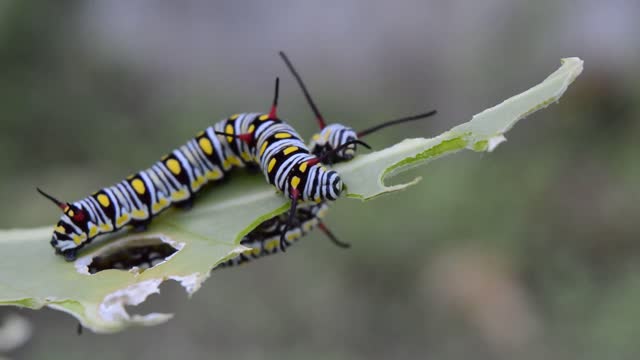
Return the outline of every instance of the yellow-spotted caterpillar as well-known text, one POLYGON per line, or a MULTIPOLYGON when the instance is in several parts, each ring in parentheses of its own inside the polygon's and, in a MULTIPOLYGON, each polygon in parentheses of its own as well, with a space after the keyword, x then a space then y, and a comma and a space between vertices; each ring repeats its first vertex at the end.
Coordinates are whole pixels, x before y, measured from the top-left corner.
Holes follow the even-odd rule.
MULTIPOLYGON (((351 136, 334 136, 342 131, 333 125, 325 127, 321 116, 315 107, 299 77, 285 56, 281 53, 303 89, 318 118, 322 131, 315 139, 310 150, 291 126, 277 117, 278 89, 279 82, 276 78, 275 96, 269 113, 248 113, 236 114, 209 127, 147 169, 135 173, 115 185, 104 188, 81 200, 70 203, 60 201, 39 189, 40 193, 55 203, 64 212, 53 231, 51 246, 68 261, 75 260, 78 250, 100 235, 113 232, 127 226, 145 228, 153 218, 172 205, 183 206, 191 204, 195 195, 208 183, 222 180, 232 168, 256 164, 265 175, 266 180, 292 202, 285 224, 276 228, 276 233, 279 237, 279 247, 283 252, 299 231, 298 225, 303 226, 307 215, 296 218, 298 202, 317 204, 317 208, 325 206, 324 202, 337 199, 344 188, 338 172, 323 167, 323 163, 351 159, 357 143, 369 147, 357 138, 383 127, 405 121, 409 118, 394 120, 351 136)), ((272 237, 262 234, 255 238, 263 241, 272 237)), ((429 113, 410 118, 422 118, 433 114, 429 113)))
MULTIPOLYGON (((285 215, 280 215, 266 221, 261 224, 242 239, 240 243, 251 249, 217 266, 226 267, 245 263, 253 259, 278 252, 278 239, 287 228, 289 232, 286 236, 290 241, 294 241, 304 236, 312 229, 317 226, 333 243, 340 247, 347 248, 350 244, 339 241, 331 232, 322 221, 328 209, 327 203, 323 202, 299 209, 288 224, 285 215)), ((381 129, 390 126, 431 116, 437 114, 435 110, 425 113, 384 122, 376 126, 357 132, 350 127, 340 124, 333 124, 327 125, 322 115, 317 107, 301 77, 284 52, 279 52, 280 56, 296 80, 316 118, 321 132, 313 135, 309 147, 314 155, 323 159, 324 163, 336 163, 351 160, 355 155, 356 140, 381 129)), ((291 245, 287 241, 286 246, 291 245)))

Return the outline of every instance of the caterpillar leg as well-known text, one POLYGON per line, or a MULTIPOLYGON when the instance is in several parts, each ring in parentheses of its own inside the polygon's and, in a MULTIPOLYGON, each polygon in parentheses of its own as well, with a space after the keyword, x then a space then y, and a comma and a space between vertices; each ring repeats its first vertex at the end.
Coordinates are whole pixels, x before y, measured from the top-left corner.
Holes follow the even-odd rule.
POLYGON ((180 209, 183 210, 191 210, 193 207, 194 203, 193 196, 186 200, 184 200, 174 204, 175 207, 180 209))
POLYGON ((280 250, 285 253, 287 244, 286 239, 286 234, 289 229, 293 223, 295 218, 297 205, 300 194, 297 189, 292 189, 291 194, 291 201, 292 199, 291 207, 289 211, 289 215, 287 221, 283 230, 280 237, 280 250))
POLYGON ((337 246, 343 248, 350 248, 352 244, 344 242, 343 242, 338 239, 335 236, 326 226, 323 222, 319 222, 318 224, 318 228, 337 246))
POLYGON ((69 249, 62 252, 62 254, 67 262, 75 261, 77 257, 77 249, 75 248, 71 249, 69 249))
POLYGON ((136 232, 141 232, 146 231, 151 222, 151 218, 147 219, 149 220, 136 221, 132 222, 131 225, 133 227, 133 231, 136 232))

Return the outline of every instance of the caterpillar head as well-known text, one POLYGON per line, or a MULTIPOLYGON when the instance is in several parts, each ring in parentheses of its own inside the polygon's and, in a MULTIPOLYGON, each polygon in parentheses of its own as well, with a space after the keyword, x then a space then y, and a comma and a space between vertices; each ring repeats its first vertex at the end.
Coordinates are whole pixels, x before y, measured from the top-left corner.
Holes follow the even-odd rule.
POLYGON ((318 158, 306 155, 306 158, 299 162, 294 168, 297 169, 289 173, 286 179, 286 184, 283 190, 286 197, 297 200, 321 202, 326 200, 333 201, 339 198, 344 188, 344 184, 339 175, 336 171, 328 169, 319 162, 318 158))
POLYGON ((328 200, 333 201, 339 198, 344 187, 344 185, 339 175, 336 171, 332 170, 328 170, 322 169, 325 175, 321 180, 320 186, 325 190, 320 190, 325 192, 325 199, 328 200))
POLYGON ((315 164, 309 171, 309 178, 313 179, 317 179, 317 187, 311 193, 303 192, 302 197, 303 200, 312 200, 316 201, 325 200, 333 201, 339 198, 344 188, 344 185, 340 176, 335 170, 330 170, 320 164, 315 164))
POLYGON ((89 220, 89 214, 78 204, 61 202, 39 189, 39 192, 57 205, 61 209, 63 213, 59 221, 56 225, 53 232, 52 237, 50 242, 57 254, 63 255, 67 261, 71 261, 75 260, 77 251, 89 239, 86 231, 89 220))
POLYGON ((352 142, 358 139, 358 135, 355 130, 347 126, 340 124, 332 124, 323 128, 320 133, 314 135, 309 146, 312 152, 316 157, 325 158, 326 163, 331 164, 350 160, 355 156, 357 144, 352 142), (348 143, 349 145, 343 146, 348 143))

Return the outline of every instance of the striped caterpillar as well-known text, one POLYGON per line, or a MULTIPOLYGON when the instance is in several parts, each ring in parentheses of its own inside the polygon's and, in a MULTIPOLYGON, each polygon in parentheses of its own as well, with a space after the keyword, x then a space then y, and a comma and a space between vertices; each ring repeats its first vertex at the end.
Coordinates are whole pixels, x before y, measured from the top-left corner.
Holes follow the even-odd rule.
MULTIPOLYGON (((284 215, 277 216, 264 222, 242 239, 240 243, 252 249, 218 265, 219 268, 242 264, 253 259, 278 252, 277 242, 283 231, 288 228, 290 232, 286 234, 287 239, 294 241, 306 235, 316 226, 336 245, 346 249, 350 244, 339 241, 321 220, 325 216, 328 206, 325 202, 313 204, 306 209, 300 209, 295 215, 289 228, 284 215)), ((436 114, 435 110, 425 113, 384 122, 380 124, 358 132, 350 127, 340 124, 327 124, 311 96, 301 77, 285 53, 281 51, 279 54, 298 84, 320 127, 320 132, 313 135, 309 146, 312 154, 323 159, 325 163, 331 164, 351 160, 355 155, 356 140, 383 128, 406 122, 425 118, 436 114)), ((290 246, 289 241, 285 245, 290 246)))
MULTIPOLYGON (((51 246, 68 261, 76 260, 78 250, 100 235, 113 232, 128 226, 144 229, 154 217, 171 206, 191 205, 194 196, 208 183, 222 180, 232 168, 256 164, 262 171, 267 181, 292 202, 284 227, 278 230, 280 250, 284 251, 288 243, 287 234, 298 232, 296 228, 289 229, 296 220, 298 202, 314 202, 319 204, 337 199, 344 188, 338 172, 324 168, 323 163, 338 160, 347 160, 353 157, 356 144, 369 145, 351 136, 331 136, 332 126, 326 127, 300 79, 285 55, 280 53, 296 77, 315 112, 322 130, 313 144, 313 151, 309 150, 295 130, 277 116, 279 82, 276 78, 275 95, 269 114, 253 113, 236 114, 209 127, 150 167, 128 177, 115 185, 104 188, 85 198, 72 203, 60 201, 39 189, 40 193, 59 207, 63 213, 53 232, 51 246)), ((360 133, 360 137, 388 125, 383 124, 360 133)), ((406 121, 401 119, 387 122, 391 124, 406 121)))
MULTIPOLYGON (((281 250, 279 245, 282 232, 287 225, 287 214, 281 214, 262 223, 248 234, 244 236, 240 243, 250 249, 225 262, 219 264, 217 268, 233 266, 242 264, 254 259, 277 253, 281 250)), ((317 203, 303 204, 297 208, 297 211, 286 235, 287 242, 286 247, 290 246, 296 241, 310 232, 313 228, 318 227, 338 246, 345 248, 349 247, 349 244, 340 242, 329 230, 322 221, 329 207, 326 202, 317 203)))

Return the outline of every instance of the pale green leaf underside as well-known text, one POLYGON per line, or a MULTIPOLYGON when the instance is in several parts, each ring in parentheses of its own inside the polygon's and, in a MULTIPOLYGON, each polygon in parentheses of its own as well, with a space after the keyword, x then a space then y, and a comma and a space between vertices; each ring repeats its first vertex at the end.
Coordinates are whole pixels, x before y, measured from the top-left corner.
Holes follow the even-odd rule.
MULTIPOLYGON (((167 320, 171 314, 128 315, 124 310, 123 305, 136 305, 156 291, 161 282, 170 279, 178 280, 192 294, 208 276, 212 267, 243 248, 236 243, 260 222, 286 210, 288 202, 267 185, 261 175, 251 176, 239 176, 219 187, 214 187, 198 198, 194 210, 188 211, 170 210, 154 221, 150 229, 144 234, 123 234, 100 240, 85 250, 75 264, 65 262, 60 256, 55 256, 48 243, 52 230, 52 225, 40 228, 0 231, 0 246, 3 257, 0 263, 0 305, 13 305, 37 309, 46 306, 70 313, 85 326, 97 332, 114 332, 132 325, 153 325, 167 320), (182 248, 167 261, 141 273, 113 270, 106 270, 93 275, 81 273, 91 257, 106 248, 150 237, 161 238, 182 248)), ((503 134, 522 118, 558 100, 575 78, 581 73, 583 62, 577 58, 562 59, 562 66, 540 84, 474 116, 471 121, 460 125, 432 139, 407 139, 391 147, 364 155, 336 167, 348 188, 347 198, 368 199, 405 188, 418 180, 405 184, 386 186, 383 179, 436 158, 465 149, 477 151, 491 151, 504 139, 503 134)))

